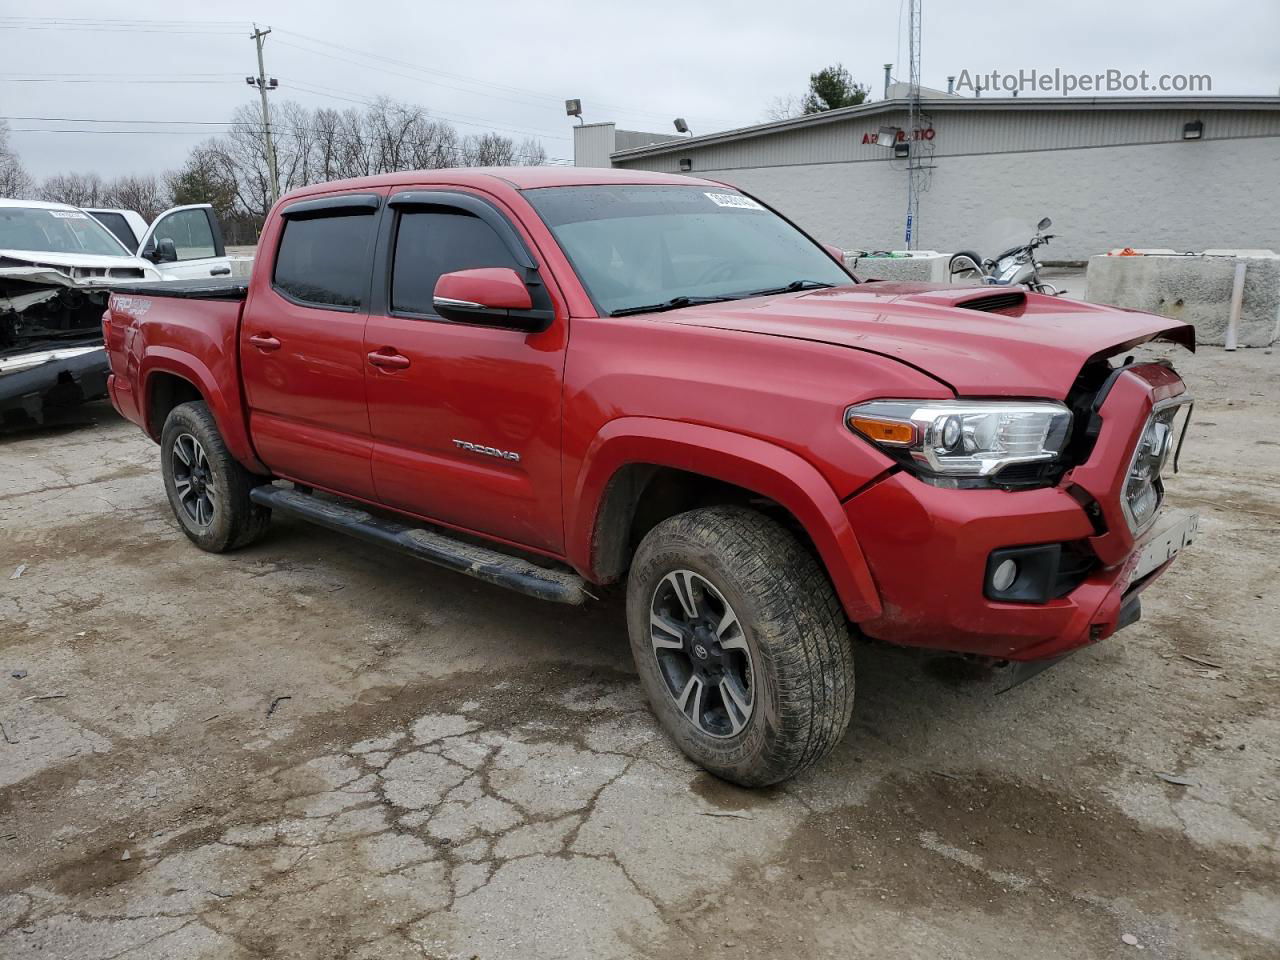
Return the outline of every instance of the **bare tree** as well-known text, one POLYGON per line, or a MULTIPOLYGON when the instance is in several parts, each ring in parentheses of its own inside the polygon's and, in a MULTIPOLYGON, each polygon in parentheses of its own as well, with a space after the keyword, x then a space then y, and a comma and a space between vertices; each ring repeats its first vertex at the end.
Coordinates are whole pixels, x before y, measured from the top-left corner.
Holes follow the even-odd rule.
MULTIPOLYGON (((450 123, 434 118, 422 107, 380 97, 363 108, 310 110, 290 100, 277 105, 273 126, 281 193, 308 184, 397 171, 458 166, 535 165, 547 162, 546 149, 533 137, 520 142, 496 133, 460 137, 450 123)), ((254 108, 245 105, 234 113, 231 131, 196 147, 183 170, 170 177, 170 190, 187 202, 196 202, 192 190, 208 190, 225 200, 211 200, 224 222, 241 217, 260 225, 270 206, 271 187, 260 120, 254 108), (233 214, 218 207, 218 202, 230 203, 233 214)))
POLYGON ((541 142, 533 137, 528 137, 519 144, 514 159, 515 164, 525 166, 546 165, 548 161, 548 156, 545 148, 541 142))
POLYGON ((101 203, 105 206, 137 211, 148 223, 171 205, 171 193, 165 184, 156 175, 120 176, 104 186, 101 203))
POLYGON ((35 193, 35 184, 23 167, 19 158, 9 143, 9 129, 7 121, 0 120, 0 197, 16 199, 25 199, 35 193))
POLYGON ((804 106, 804 97, 797 95, 787 95, 774 98, 765 111, 765 120, 776 121, 789 119, 803 115, 805 111, 804 106))
POLYGON ((70 204, 74 206, 85 207, 101 206, 104 198, 104 183, 97 173, 73 173, 57 174, 44 179, 39 188, 40 198, 47 201, 70 204))

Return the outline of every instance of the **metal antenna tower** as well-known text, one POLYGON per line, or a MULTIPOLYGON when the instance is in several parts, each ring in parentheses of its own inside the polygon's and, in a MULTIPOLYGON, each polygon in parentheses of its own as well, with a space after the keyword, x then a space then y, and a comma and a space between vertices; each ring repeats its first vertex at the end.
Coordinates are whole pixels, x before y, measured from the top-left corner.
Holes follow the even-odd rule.
POLYGON ((922 154, 923 142, 916 139, 921 126, 921 38, 922 0, 908 0, 909 6, 908 30, 909 80, 909 113, 906 137, 909 152, 907 165, 908 181, 907 208, 905 230, 905 247, 909 250, 915 249, 919 230, 919 199, 927 184, 927 172, 922 154))

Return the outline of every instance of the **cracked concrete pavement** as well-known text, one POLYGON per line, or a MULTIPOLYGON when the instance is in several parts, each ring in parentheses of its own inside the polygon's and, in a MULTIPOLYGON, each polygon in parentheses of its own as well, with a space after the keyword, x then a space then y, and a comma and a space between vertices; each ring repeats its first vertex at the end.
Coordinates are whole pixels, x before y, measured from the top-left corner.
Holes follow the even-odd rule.
POLYGON ((712 779, 684 760, 657 728, 633 680, 620 600, 609 597, 582 611, 541 604, 296 523, 278 521, 259 545, 225 557, 200 554, 175 528, 158 478, 155 447, 101 403, 70 412, 57 423, 0 436, 0 958, 34 958, 377 958, 854 957, 1095 958, 1137 956, 1176 958, 1259 958, 1280 956, 1280 830, 1277 559, 1280 385, 1271 355, 1209 351, 1177 361, 1200 399, 1171 502, 1202 510, 1203 536, 1150 593, 1142 622, 1004 695, 964 662, 871 644, 857 645, 859 695, 849 736, 820 768, 783 786, 750 793, 712 779))

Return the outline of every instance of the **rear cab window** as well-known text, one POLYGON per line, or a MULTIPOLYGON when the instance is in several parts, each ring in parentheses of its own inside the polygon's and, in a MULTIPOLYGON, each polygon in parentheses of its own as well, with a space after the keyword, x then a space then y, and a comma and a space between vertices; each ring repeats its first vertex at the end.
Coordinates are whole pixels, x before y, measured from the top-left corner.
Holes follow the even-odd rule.
POLYGON ((125 217, 120 213, 97 211, 91 214, 131 251, 136 250, 139 242, 125 217))
MULTIPOLYGON (((367 303, 377 206, 375 197, 373 205, 325 208, 309 208, 302 214, 290 215, 288 207, 284 212, 284 223, 273 271, 272 287, 288 299, 304 305, 352 311, 362 309, 367 303)), ((307 207, 306 201, 294 207, 307 207)))

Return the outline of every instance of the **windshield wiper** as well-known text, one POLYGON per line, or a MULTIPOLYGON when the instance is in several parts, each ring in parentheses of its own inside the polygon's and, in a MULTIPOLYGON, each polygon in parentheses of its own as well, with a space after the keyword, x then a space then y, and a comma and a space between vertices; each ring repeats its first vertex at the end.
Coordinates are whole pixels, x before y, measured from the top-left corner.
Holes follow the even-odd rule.
POLYGON ((753 291, 745 295, 750 297, 782 294, 807 290, 830 288, 836 285, 827 282, 804 279, 793 281, 780 287, 753 291))
POLYGON ((609 316, 615 317, 654 312, 662 312, 692 306, 710 303, 730 301, 740 299, 740 295, 735 296, 679 296, 661 303, 647 305, 622 308, 610 311, 609 316))

